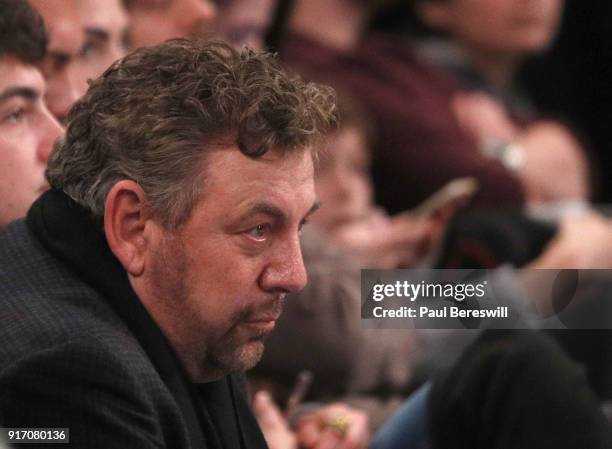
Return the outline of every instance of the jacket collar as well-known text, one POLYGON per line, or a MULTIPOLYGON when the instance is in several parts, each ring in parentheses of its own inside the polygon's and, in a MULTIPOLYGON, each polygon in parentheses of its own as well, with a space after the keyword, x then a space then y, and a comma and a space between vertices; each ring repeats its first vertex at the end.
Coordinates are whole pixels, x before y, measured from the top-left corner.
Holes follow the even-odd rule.
POLYGON ((41 196, 30 209, 26 219, 28 226, 34 234, 49 251, 69 266, 83 280, 101 294, 135 336, 173 396, 182 412, 192 448, 201 448, 206 446, 204 437, 194 402, 193 388, 168 342, 132 289, 125 270, 110 250, 101 227, 94 222, 88 212, 62 192, 52 189, 41 196))

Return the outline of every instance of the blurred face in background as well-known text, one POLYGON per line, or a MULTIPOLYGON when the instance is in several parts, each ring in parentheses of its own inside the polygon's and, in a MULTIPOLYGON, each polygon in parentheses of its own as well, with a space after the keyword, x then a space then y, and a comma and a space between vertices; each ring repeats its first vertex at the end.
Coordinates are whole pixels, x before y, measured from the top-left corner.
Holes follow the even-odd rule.
POLYGON ((190 34, 199 34, 212 31, 212 23, 218 13, 215 3, 211 0, 131 0, 129 4, 130 35, 129 37, 131 48, 135 49, 143 46, 152 45, 174 38, 183 37, 190 34))
POLYGON ((44 170, 54 142, 63 132, 59 124, 51 114, 44 103, 45 82, 37 67, 3 55, 0 60, 0 230, 13 220, 23 216, 37 197, 48 188, 44 176, 44 170))
POLYGON ((85 28, 87 60, 84 72, 88 79, 94 79, 101 75, 112 63, 126 54, 128 34, 128 16, 120 0, 76 0, 81 9, 85 28))
POLYGON ((216 31, 227 41, 239 48, 245 45, 253 49, 260 50, 264 49, 263 37, 271 22, 276 4, 276 0, 226 0, 219 3, 219 9, 218 16, 216 20, 216 31))
POLYGON ((89 80, 97 77, 115 60, 125 53, 124 43, 127 26, 127 17, 119 0, 106 0, 102 2, 97 0, 31 0, 32 5, 36 8, 43 18, 49 35, 49 42, 47 54, 40 67, 48 86, 47 103, 51 111, 60 121, 64 121, 71 107, 87 90, 89 80))
POLYGON ((449 33, 455 41, 474 50, 482 51, 492 54, 523 56, 542 51, 550 44, 558 28, 564 3, 563 0, 425 0, 420 3, 419 13, 425 23, 434 28, 449 33))
POLYGON ((373 201, 373 189, 370 177, 370 156, 365 137, 357 128, 348 127, 341 129, 329 137, 324 149, 320 152, 320 158, 315 177, 315 188, 322 207, 312 218, 312 222, 327 231, 332 231, 338 227, 362 220, 371 212, 373 201))
POLYGON ((83 18, 78 4, 74 1, 58 0, 29 0, 42 17, 48 32, 49 40, 46 56, 39 66, 47 82, 47 103, 50 110, 60 121, 64 120, 72 104, 86 92, 85 74, 83 72, 84 65, 78 62, 85 57, 85 35, 83 18))

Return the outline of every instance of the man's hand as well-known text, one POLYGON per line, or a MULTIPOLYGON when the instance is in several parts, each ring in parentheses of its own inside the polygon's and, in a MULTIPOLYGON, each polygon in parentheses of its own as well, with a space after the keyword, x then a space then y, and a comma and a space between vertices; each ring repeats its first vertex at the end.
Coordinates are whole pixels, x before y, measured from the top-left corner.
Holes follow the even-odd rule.
POLYGON ((594 213, 577 216, 568 216, 562 220, 556 236, 548 245, 540 257, 533 261, 527 268, 560 269, 612 269, 612 221, 594 213))
POLYGON ((290 429, 286 419, 285 419, 280 410, 272 400, 271 396, 265 391, 260 391, 255 394, 253 405, 253 409, 263 434, 270 449, 297 449, 297 440, 295 435, 290 429))
MULTIPOLYGON (((556 235, 550 242, 540 256, 518 272, 518 279, 519 283, 525 291, 535 313, 542 318, 546 318, 558 313, 559 304, 554 303, 558 296, 551 294, 555 289, 555 285, 558 281, 559 270, 567 269, 594 270, 580 275, 580 282, 584 283, 588 279, 585 274, 589 275, 591 281, 599 282, 605 280, 605 285, 609 285, 609 275, 607 270, 612 269, 612 222, 594 213, 590 213, 577 216, 570 216, 563 218, 556 235)), ((575 291, 577 286, 569 287, 575 291)))
POLYGON ((525 163, 518 171, 518 175, 523 185, 528 201, 532 203, 538 203, 565 200, 577 200, 588 199, 590 192, 588 163, 581 144, 571 132, 560 123, 544 120, 538 121, 522 129, 515 125, 502 104, 485 93, 458 93, 452 100, 452 108, 463 130, 481 143, 489 139, 515 143, 524 151, 525 163))
POLYGON ((300 447, 307 449, 365 449, 369 443, 370 435, 368 418, 365 413, 352 408, 345 404, 335 403, 324 407, 316 412, 301 417, 296 424, 296 434, 300 447))
POLYGON ((397 217, 388 217, 382 210, 373 209, 369 216, 360 221, 349 224, 337 229, 332 236, 332 241, 342 250, 355 257, 370 268, 392 268, 413 266, 430 248, 435 228, 433 219, 424 217, 408 216, 404 214, 397 217))
POLYGON ((525 165, 517 172, 524 185, 528 201, 534 203, 538 203, 565 200, 584 200, 589 198, 590 194, 588 163, 581 145, 568 129, 560 124, 548 121, 540 121, 528 127, 516 141, 525 150, 525 165))
POLYGON ((478 141, 482 141, 486 139, 493 138, 503 141, 513 141, 520 132, 507 113, 503 105, 494 99, 489 95, 477 92, 462 92, 455 95, 452 101, 451 107, 460 125, 464 131, 472 136, 478 141))

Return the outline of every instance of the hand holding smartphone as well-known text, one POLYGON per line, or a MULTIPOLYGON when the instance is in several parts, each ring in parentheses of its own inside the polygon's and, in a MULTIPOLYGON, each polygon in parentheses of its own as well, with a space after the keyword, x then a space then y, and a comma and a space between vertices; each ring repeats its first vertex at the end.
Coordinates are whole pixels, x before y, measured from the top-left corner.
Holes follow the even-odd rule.
POLYGON ((395 219, 405 216, 413 219, 416 217, 433 217, 441 211, 450 207, 457 209, 469 201, 479 189, 478 181, 472 177, 464 177, 455 179, 449 182, 414 208, 396 215, 395 219))

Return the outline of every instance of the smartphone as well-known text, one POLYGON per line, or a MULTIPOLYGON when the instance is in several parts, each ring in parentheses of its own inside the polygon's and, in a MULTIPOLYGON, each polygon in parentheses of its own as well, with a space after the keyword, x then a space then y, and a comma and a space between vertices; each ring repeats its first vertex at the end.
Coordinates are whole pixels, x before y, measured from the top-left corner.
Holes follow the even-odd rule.
POLYGON ((478 182, 475 177, 464 177, 455 179, 449 182, 440 189, 434 193, 413 209, 400 214, 400 216, 405 214, 411 216, 430 216, 450 205, 466 201, 472 197, 477 192, 479 187, 478 182))

